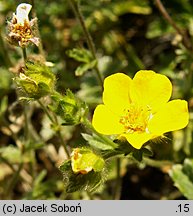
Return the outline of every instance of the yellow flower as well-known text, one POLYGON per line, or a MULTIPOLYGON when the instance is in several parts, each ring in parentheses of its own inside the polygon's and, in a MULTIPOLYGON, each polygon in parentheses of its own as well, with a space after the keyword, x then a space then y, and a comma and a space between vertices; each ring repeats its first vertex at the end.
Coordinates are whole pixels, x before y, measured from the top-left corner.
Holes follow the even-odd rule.
POLYGON ((105 79, 104 84, 103 100, 104 104, 98 105, 94 112, 92 123, 94 127, 99 133, 107 135, 117 135, 118 139, 126 138, 129 143, 136 149, 140 149, 144 143, 150 140, 163 135, 164 133, 184 128, 188 124, 189 116, 187 102, 184 100, 175 100, 169 101, 172 91, 172 85, 169 79, 165 76, 150 70, 142 70, 137 72, 133 79, 133 80, 128 76, 122 73, 117 73, 110 76, 105 79))

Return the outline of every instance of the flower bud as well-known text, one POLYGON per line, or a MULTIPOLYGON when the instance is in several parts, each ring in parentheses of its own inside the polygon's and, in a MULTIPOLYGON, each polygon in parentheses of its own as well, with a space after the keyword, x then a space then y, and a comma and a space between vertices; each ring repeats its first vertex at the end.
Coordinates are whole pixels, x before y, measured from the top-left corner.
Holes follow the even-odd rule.
POLYGON ((44 65, 38 64, 27 63, 25 69, 23 69, 23 72, 19 74, 19 76, 15 78, 15 80, 19 88, 21 88, 22 91, 24 95, 30 98, 37 99, 38 99, 49 94, 53 92, 55 83, 55 77, 54 75, 49 68, 44 65))
POLYGON ((104 167, 105 163, 103 159, 99 156, 93 153, 90 149, 86 148, 75 148, 72 153, 71 156, 71 164, 73 172, 76 173, 86 174, 91 171, 100 172, 104 167))
POLYGON ((81 123, 83 117, 87 114, 88 108, 85 103, 80 100, 69 90, 67 90, 65 95, 56 94, 52 95, 53 103, 50 107, 54 113, 55 112, 58 116, 59 115, 63 121, 62 125, 76 125, 81 123))

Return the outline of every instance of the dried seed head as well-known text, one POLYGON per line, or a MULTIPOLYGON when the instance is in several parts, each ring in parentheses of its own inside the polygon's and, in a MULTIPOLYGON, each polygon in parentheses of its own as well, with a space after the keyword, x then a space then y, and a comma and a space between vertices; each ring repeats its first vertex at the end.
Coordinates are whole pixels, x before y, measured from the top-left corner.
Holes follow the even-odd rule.
POLYGON ((8 34, 7 38, 10 43, 17 46, 19 45, 21 47, 26 47, 30 42, 36 45, 37 47, 39 44, 39 39, 40 38, 36 37, 35 28, 37 22, 37 18, 35 18, 30 21, 29 20, 28 16, 30 11, 32 7, 30 4, 23 3, 19 5, 18 6, 16 10, 16 14, 13 14, 12 20, 9 22, 8 23, 8 34))

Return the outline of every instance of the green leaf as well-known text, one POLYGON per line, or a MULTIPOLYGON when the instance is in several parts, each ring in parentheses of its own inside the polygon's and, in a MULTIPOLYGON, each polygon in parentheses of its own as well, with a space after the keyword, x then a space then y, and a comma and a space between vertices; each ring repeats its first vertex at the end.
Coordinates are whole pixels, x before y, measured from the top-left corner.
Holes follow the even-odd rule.
POLYGON ((96 66, 97 62, 98 61, 94 60, 93 61, 83 64, 82 64, 76 69, 75 74, 77 76, 82 76, 84 73, 93 68, 96 66))
POLYGON ((192 180, 193 174, 193 160, 187 159, 186 158, 183 165, 180 164, 174 165, 169 173, 170 176, 174 182, 175 185, 181 192, 185 197, 191 200, 193 200, 193 178, 192 180))
POLYGON ((88 63, 92 60, 92 56, 90 52, 91 51, 89 51, 85 49, 79 49, 75 48, 71 50, 69 50, 65 53, 70 57, 78 61, 79 62, 88 63))
POLYGON ((88 192, 92 192, 96 190, 103 182, 101 173, 92 171, 85 175, 73 174, 69 179, 69 183, 67 184, 66 191, 67 193, 71 193, 77 191, 83 190, 87 190, 88 192))
POLYGON ((193 183, 193 159, 185 159, 183 169, 182 169, 184 173, 188 176, 191 182, 193 183))
POLYGON ((93 136, 83 133, 81 134, 86 141, 88 141, 89 145, 97 149, 104 150, 109 150, 114 148, 109 145, 104 143, 104 140, 103 140, 99 137, 97 135, 93 135, 93 136))
POLYGON ((104 172, 96 172, 92 171, 86 174, 74 174, 71 168, 71 163, 69 159, 68 161, 64 162, 59 168, 62 173, 63 171, 64 179, 64 183, 66 190, 67 193, 70 193, 78 191, 85 190, 89 192, 93 192, 94 191, 104 182, 104 178, 105 178, 104 172))
POLYGON ((19 149, 11 145, 7 147, 4 147, 0 148, 0 153, 2 156, 4 158, 10 162, 11 163, 20 163, 22 161, 21 152, 19 149))
POLYGON ((116 15, 120 15, 119 16, 126 13, 132 13, 139 14, 148 15, 150 14, 152 10, 151 9, 147 4, 146 1, 126 1, 124 2, 119 2, 119 3, 114 5, 113 9, 116 15))
POLYGON ((0 102, 0 120, 2 118, 7 109, 8 104, 8 100, 7 96, 6 96, 2 98, 0 102))
POLYGON ((144 156, 153 156, 153 152, 150 150, 146 148, 143 148, 141 149, 144 156))

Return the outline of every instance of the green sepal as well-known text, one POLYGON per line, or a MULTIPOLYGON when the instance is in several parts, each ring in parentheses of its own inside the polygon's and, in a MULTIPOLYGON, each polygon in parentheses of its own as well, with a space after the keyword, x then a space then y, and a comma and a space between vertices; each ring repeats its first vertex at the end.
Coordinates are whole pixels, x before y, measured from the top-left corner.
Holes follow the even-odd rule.
POLYGON ((53 100, 53 104, 52 104, 48 107, 54 112, 61 117, 62 121, 62 125, 76 125, 81 123, 83 117, 87 114, 88 110, 88 108, 86 104, 78 99, 70 90, 67 90, 65 95, 63 96, 58 93, 51 96, 53 100))
POLYGON ((96 190, 104 181, 105 175, 105 163, 104 159, 100 156, 94 153, 91 149, 85 148, 78 148, 73 150, 79 152, 74 152, 75 154, 72 153, 72 155, 71 159, 66 161, 62 164, 61 164, 59 168, 60 170, 64 175, 64 183, 66 188, 66 192, 69 193, 82 190, 87 190, 88 192, 92 192, 96 190), (76 172, 74 172, 72 163, 74 163, 74 162, 79 164, 77 164, 80 169, 80 172, 76 172), (92 170, 91 170, 87 172, 81 172, 82 171, 87 169, 87 167, 92 167, 92 170), (77 156, 76 153, 80 153, 77 156))
POLYGON ((50 69, 46 66, 42 64, 36 63, 27 62, 25 68, 24 68, 22 73, 20 73, 18 77, 14 78, 18 86, 22 91, 23 94, 27 97, 35 99, 38 99, 52 93, 54 89, 55 83, 55 76, 50 69))
POLYGON ((103 150, 101 151, 101 155, 106 159, 119 155, 125 155, 123 156, 132 155, 137 161, 141 162, 143 158, 143 156, 152 156, 153 154, 150 150, 144 147, 140 148, 142 149, 137 149, 135 148, 126 141, 122 140, 122 141, 117 139, 113 141, 117 144, 119 145, 115 148, 116 149, 110 150, 111 149, 103 150))

